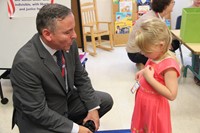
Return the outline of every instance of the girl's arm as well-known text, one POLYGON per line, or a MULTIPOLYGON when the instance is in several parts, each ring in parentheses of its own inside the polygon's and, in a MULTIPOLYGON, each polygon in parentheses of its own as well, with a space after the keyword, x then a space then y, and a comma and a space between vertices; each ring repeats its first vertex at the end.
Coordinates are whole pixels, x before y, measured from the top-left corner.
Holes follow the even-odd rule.
POLYGON ((171 68, 166 70, 165 72, 164 70, 164 76, 165 84, 167 85, 164 85, 159 82, 153 77, 154 71, 152 67, 148 66, 148 68, 147 66, 143 72, 143 75, 148 83, 160 94, 167 98, 168 99, 172 101, 176 98, 178 89, 178 84, 177 71, 176 73, 175 69, 171 68))
POLYGON ((144 69, 143 69, 139 71, 135 74, 135 80, 138 81, 139 81, 139 80, 141 77, 144 69))

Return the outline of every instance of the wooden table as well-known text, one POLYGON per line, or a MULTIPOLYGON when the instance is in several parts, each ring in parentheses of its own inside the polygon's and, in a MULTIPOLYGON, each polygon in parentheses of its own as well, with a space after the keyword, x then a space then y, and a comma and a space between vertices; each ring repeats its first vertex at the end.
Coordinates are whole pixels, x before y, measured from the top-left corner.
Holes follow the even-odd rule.
POLYGON ((196 67, 194 66, 200 66, 199 58, 200 54, 200 43, 187 43, 182 40, 180 36, 180 30, 171 30, 172 35, 182 43, 180 44, 182 44, 188 48, 192 53, 192 64, 190 65, 186 65, 185 67, 183 63, 184 69, 184 71, 183 76, 186 77, 187 75, 187 69, 189 68, 196 77, 200 80, 200 70, 199 68, 198 72, 195 72, 194 68, 196 67), (198 63, 197 61, 198 59, 198 63))

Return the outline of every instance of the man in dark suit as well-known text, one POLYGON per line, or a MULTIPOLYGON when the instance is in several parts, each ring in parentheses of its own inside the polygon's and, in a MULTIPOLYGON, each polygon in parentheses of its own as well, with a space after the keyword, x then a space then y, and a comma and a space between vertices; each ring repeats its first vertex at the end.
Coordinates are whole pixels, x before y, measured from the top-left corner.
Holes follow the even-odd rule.
POLYGON ((13 122, 13 127, 16 123, 21 133, 92 133, 89 129, 83 126, 82 126, 86 121, 91 120, 95 122, 95 130, 98 130, 99 126, 99 119, 112 108, 113 102, 112 97, 107 93, 93 90, 88 74, 80 62, 78 50, 75 40, 77 36, 74 30, 75 26, 75 22, 74 17, 70 9, 62 5, 56 4, 49 4, 44 6, 43 6, 37 15, 36 22, 38 33, 33 36, 16 54, 13 64, 10 77, 13 89, 13 101, 14 105, 13 122), (63 76, 60 68, 57 64, 58 59, 54 54, 57 50, 61 50, 63 60, 62 61, 65 70, 63 76))

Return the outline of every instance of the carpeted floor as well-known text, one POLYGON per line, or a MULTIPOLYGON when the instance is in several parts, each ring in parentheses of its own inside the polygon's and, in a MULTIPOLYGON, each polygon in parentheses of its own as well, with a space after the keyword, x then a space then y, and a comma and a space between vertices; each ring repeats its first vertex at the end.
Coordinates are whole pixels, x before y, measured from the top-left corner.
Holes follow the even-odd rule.
POLYGON ((121 130, 112 130, 98 131, 94 133, 130 133, 132 132, 128 129, 125 129, 121 130))

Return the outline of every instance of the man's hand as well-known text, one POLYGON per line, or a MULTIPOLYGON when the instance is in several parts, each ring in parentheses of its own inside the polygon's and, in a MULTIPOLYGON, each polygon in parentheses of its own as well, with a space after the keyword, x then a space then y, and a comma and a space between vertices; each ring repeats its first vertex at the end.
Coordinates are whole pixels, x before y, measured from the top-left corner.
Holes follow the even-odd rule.
POLYGON ((84 124, 89 120, 90 120, 94 121, 95 125, 95 130, 97 131, 99 128, 100 124, 99 119, 99 115, 97 110, 91 110, 93 111, 89 111, 86 117, 83 121, 83 125, 84 124))
POLYGON ((89 129, 83 126, 79 126, 79 132, 77 133, 92 133, 89 129))

